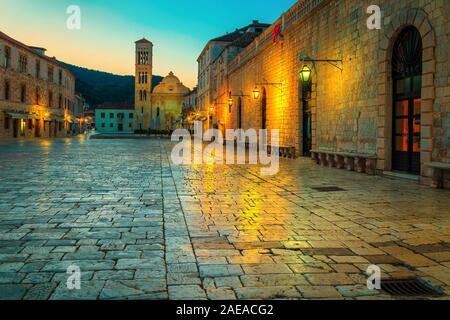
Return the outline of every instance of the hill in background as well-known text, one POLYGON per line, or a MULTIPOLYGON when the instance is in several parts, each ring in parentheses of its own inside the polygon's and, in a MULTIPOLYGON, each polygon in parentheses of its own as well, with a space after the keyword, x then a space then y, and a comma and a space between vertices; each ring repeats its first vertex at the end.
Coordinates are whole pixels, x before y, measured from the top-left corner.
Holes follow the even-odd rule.
MULTIPOLYGON (((76 66, 62 62, 59 62, 70 70, 76 77, 76 92, 81 93, 88 103, 94 108, 99 105, 106 102, 127 102, 134 103, 134 76, 123 76, 76 66)), ((160 83, 163 78, 160 76, 154 75, 152 81, 152 87, 153 87, 160 83)))

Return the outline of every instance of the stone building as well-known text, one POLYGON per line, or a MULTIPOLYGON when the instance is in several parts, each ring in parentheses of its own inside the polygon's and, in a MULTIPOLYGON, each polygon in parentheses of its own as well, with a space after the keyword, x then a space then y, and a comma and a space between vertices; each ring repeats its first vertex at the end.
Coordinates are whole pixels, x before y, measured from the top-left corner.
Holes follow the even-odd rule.
POLYGON ((171 130, 182 127, 182 108, 185 96, 189 91, 175 75, 172 71, 156 86, 152 88, 153 66, 153 44, 145 38, 136 42, 136 64, 135 87, 135 131, 164 131, 171 130))
POLYGON ((226 85, 226 66, 229 62, 243 47, 269 27, 270 25, 261 23, 256 19, 249 25, 211 40, 207 44, 198 58, 198 106, 201 117, 205 119, 205 129, 213 126, 212 119, 219 94, 219 87, 226 85))
POLYGON ((85 120, 84 115, 85 110, 89 108, 89 106, 86 102, 85 98, 80 94, 75 94, 75 97, 73 109, 73 118, 74 124, 73 122, 72 129, 73 133, 78 134, 83 133, 87 127, 87 124, 85 120))
POLYGON ((134 111, 134 106, 130 103, 104 103, 95 109, 95 127, 97 132, 105 134, 126 134, 133 133, 134 131, 133 125, 135 112, 134 111))
POLYGON ((151 96, 151 105, 152 105, 150 117, 150 128, 159 131, 170 131, 182 127, 182 108, 185 95, 189 93, 189 89, 177 78, 172 71, 153 89, 151 96))
MULTIPOLYGON (((377 1, 382 13, 381 29, 369 29, 367 22, 371 14, 367 13, 372 1, 303 0, 298 2, 234 58, 228 65, 227 77, 230 103, 226 104, 226 97, 221 98, 216 117, 227 128, 257 128, 279 129, 282 149, 295 149, 295 156, 311 156, 321 164, 371 173, 386 174, 401 172, 407 177, 420 179, 422 183, 431 183, 443 172, 436 167, 450 167, 450 95, 449 2, 432 0, 377 1)), ((450 175, 446 171, 444 184, 448 187, 450 175)))
POLYGON ((46 57, 44 48, 30 47, 0 32, 0 139, 47 137, 65 137, 75 120, 73 116, 73 106, 75 98, 75 78, 73 74, 59 63, 55 58, 46 57))
POLYGON ((196 86, 195 88, 191 90, 184 96, 184 100, 182 109, 183 119, 183 126, 184 128, 189 130, 193 130, 193 125, 196 120, 196 115, 199 114, 198 112, 197 95, 198 89, 196 86))
POLYGON ((150 96, 152 90, 152 77, 153 67, 152 63, 153 49, 153 43, 144 38, 135 42, 136 47, 135 76, 135 130, 150 130, 151 101, 150 96))

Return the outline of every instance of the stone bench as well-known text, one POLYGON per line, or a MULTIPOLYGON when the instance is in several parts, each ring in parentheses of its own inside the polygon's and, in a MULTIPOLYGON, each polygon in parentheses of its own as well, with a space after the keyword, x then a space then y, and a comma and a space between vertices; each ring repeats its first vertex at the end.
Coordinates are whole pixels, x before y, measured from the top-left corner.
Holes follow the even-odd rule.
POLYGON ((365 154, 350 153, 329 151, 315 150, 311 150, 312 158, 316 163, 323 166, 327 166, 331 168, 346 169, 350 171, 355 171, 361 173, 366 173, 372 175, 376 174, 376 166, 377 158, 375 155, 365 154))
MULTIPOLYGON (((296 157, 296 151, 295 147, 291 146, 280 146, 278 147, 279 151, 279 156, 283 158, 295 159, 296 157)), ((250 147, 254 147, 251 149, 255 150, 259 150, 259 144, 253 145, 252 146, 249 142, 245 142, 245 149, 250 149, 250 147)), ((234 143, 236 149, 238 145, 237 141, 230 141, 224 140, 224 146, 228 143, 234 143)), ((268 154, 272 154, 272 152, 273 146, 267 144, 267 148, 268 154)))
MULTIPOLYGON (((296 157, 296 151, 295 147, 291 146, 279 146, 278 148, 280 157, 284 158, 295 159, 296 157)), ((267 146, 268 150, 268 154, 272 154, 272 151, 273 147, 269 145, 267 146)))
POLYGON ((444 186, 444 172, 450 172, 450 163, 449 163, 430 162, 432 163, 426 163, 425 166, 430 168, 433 169, 433 179, 432 177, 433 183, 433 187, 438 188, 443 188, 444 186))

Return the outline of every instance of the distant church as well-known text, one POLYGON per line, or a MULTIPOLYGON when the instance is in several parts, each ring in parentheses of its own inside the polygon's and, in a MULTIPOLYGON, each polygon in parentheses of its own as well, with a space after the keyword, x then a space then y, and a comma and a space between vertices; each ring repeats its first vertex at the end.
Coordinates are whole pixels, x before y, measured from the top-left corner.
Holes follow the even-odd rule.
POLYGON ((182 127, 182 105, 185 94, 189 93, 189 89, 183 85, 181 81, 171 72, 156 86, 152 89, 153 55, 153 44, 145 38, 135 42, 136 46, 135 97, 135 130, 173 130, 182 127))

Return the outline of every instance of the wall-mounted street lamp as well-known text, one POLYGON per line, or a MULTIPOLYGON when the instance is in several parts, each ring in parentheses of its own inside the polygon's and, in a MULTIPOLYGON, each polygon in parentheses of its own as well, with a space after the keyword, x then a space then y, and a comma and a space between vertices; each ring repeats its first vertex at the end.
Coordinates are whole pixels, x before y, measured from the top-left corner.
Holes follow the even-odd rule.
POLYGON ((309 82, 311 79, 311 72, 312 72, 310 68, 309 67, 305 65, 300 72, 301 80, 302 78, 303 83, 309 83, 309 82))
POLYGON ((343 65, 343 60, 335 59, 313 59, 304 54, 300 54, 299 57, 299 59, 303 62, 314 62, 312 63, 319 62, 323 62, 328 63, 334 67, 338 69, 342 72, 343 70, 342 63, 343 65), (340 63, 340 67, 339 65, 340 63))
POLYGON ((250 95, 241 94, 233 95, 230 92, 228 102, 229 107, 233 106, 234 102, 234 101, 233 97, 250 97, 250 95))
POLYGON ((256 85, 253 91, 253 96, 256 101, 259 97, 260 95, 260 92, 257 86, 256 85))
MULTIPOLYGON (((256 83, 256 87, 261 86, 274 86, 280 90, 283 91, 282 88, 283 84, 281 83, 274 83, 266 82, 264 83, 256 83)), ((258 96, 259 98, 259 94, 258 92, 258 96)), ((259 93, 259 90, 258 91, 259 93)))

